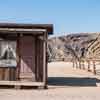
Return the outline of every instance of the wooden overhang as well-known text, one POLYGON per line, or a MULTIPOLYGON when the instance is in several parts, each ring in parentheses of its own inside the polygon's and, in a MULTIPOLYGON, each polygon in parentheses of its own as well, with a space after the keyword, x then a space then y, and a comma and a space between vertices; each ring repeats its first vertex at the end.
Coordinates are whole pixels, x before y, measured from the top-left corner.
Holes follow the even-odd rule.
POLYGON ((10 23, 0 23, 0 32, 3 33, 7 33, 5 32, 10 33, 8 32, 12 33, 17 32, 21 32, 24 33, 22 32, 27 33, 38 32, 42 32, 46 31, 48 35, 52 35, 53 33, 53 25, 51 24, 24 24, 10 23))
POLYGON ((18 56, 18 60, 16 70, 16 81, 0 81, 0 85, 6 85, 23 86, 44 86, 45 89, 47 86, 47 60, 46 62, 47 58, 46 54, 47 46, 47 41, 48 37, 46 36, 54 34, 53 33, 53 25, 51 24, 24 24, 8 23, 0 23, 0 36, 1 40, 16 40, 17 42, 17 47, 16 51, 18 56), (37 68, 37 72, 33 72, 35 73, 35 77, 37 75, 39 78, 40 79, 36 78, 36 82, 29 82, 31 81, 27 82, 21 82, 18 80, 22 78, 18 76, 21 74, 19 74, 20 70, 21 56, 20 50, 21 50, 20 42, 21 42, 20 40, 24 37, 24 33, 27 36, 26 34, 31 35, 37 35, 33 38, 35 38, 35 43, 34 41, 35 45, 34 52, 36 53, 34 57, 35 57, 34 59, 35 67, 35 71, 36 71, 36 67, 37 68), (40 41, 43 40, 43 42, 40 41), (40 69, 41 71, 41 72, 39 71, 40 69), (42 37, 41 35, 42 32, 42 37), (44 59, 41 59, 42 58, 44 59))

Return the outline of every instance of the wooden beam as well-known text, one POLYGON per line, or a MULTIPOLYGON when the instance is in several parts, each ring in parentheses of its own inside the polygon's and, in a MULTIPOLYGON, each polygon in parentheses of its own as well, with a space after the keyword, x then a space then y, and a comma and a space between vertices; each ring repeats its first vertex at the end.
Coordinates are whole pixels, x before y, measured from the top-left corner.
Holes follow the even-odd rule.
POLYGON ((16 74, 16 80, 19 80, 20 67, 21 60, 20 51, 20 36, 21 38, 20 34, 17 34, 17 46, 16 50, 17 48, 16 52, 17 56, 17 61, 16 74))
POLYGON ((16 28, 0 28, 0 32, 3 33, 7 34, 8 32, 9 34, 13 33, 11 34, 16 33, 17 34, 18 33, 22 33, 27 34, 31 33, 32 34, 41 34, 47 30, 43 29, 28 29, 16 28))
POLYGON ((83 59, 82 64, 83 70, 85 70, 85 64, 84 63, 85 61, 83 59))
POLYGON ((93 73, 96 74, 96 68, 95 61, 93 61, 93 73))
POLYGON ((53 33, 53 24, 25 24, 19 23, 21 24, 13 23, 0 23, 0 28, 15 28, 19 29, 17 28, 30 29, 46 29, 47 33, 50 35, 54 34, 53 33))
MULTIPOLYGON (((44 88, 47 88, 47 65, 46 62, 47 64, 46 59, 46 54, 47 46, 46 42, 44 41, 43 42, 43 81, 45 85, 44 88)), ((47 36, 46 34, 48 33, 44 32, 44 37, 43 35, 44 39, 44 40, 48 37, 47 36)))
POLYGON ((74 59, 72 63, 73 63, 73 68, 75 68, 75 64, 74 59))
POLYGON ((91 71, 90 68, 90 61, 86 62, 88 63, 88 71, 90 72, 91 71))
POLYGON ((76 60, 75 62, 76 66, 76 68, 78 68, 78 64, 76 60))
POLYGON ((79 60, 79 67, 81 70, 81 60, 79 60))
POLYGON ((34 47, 35 51, 35 56, 34 54, 35 58, 35 80, 37 80, 37 37, 35 37, 35 49, 34 47))
POLYGON ((13 86, 11 85, 20 86, 44 86, 44 83, 42 82, 30 82, 18 81, 0 81, 0 85, 6 85, 13 86))

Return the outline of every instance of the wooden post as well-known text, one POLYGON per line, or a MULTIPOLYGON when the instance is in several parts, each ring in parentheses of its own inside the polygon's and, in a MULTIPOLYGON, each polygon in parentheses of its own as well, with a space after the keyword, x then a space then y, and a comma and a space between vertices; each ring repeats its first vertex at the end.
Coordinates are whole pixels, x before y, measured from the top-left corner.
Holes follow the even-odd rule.
POLYGON ((38 68, 37 62, 38 64, 37 60, 38 56, 37 58, 38 54, 37 56, 38 52, 37 46, 38 44, 37 43, 37 39, 38 39, 36 35, 35 38, 35 80, 38 81, 38 70, 37 72, 38 68))
POLYGON ((16 48, 16 52, 17 58, 16 63, 17 61, 16 74, 16 80, 19 80, 19 76, 20 68, 20 34, 17 34, 17 38, 16 45, 17 43, 16 48))
MULTIPOLYGON (((21 79, 19 78, 20 68, 21 57, 20 54, 20 34, 17 34, 17 39, 16 44, 17 42, 16 51, 17 57, 17 61, 16 74, 16 81, 19 81, 21 79)), ((15 85, 14 88, 16 89, 20 89, 22 87, 20 86, 15 85)))
POLYGON ((76 60, 76 68, 78 68, 78 65, 76 60))
POLYGON ((46 56, 47 58, 46 54, 47 46, 46 39, 47 41, 47 35, 46 34, 48 33, 44 32, 43 39, 43 79, 44 85, 44 89, 47 89, 47 59, 46 56))
POLYGON ((5 70, 5 80, 8 81, 9 81, 10 76, 9 75, 9 67, 6 67, 5 70))
POLYGON ((96 68, 95 61, 93 61, 93 73, 96 74, 96 68))
POLYGON ((82 60, 83 70, 85 70, 84 60, 83 62, 82 60))
POLYGON ((73 68, 75 68, 75 64, 74 59, 72 63, 73 63, 73 68))
POLYGON ((79 67, 81 70, 81 61, 79 59, 79 67))
POLYGON ((90 72, 91 71, 90 68, 90 61, 87 61, 88 65, 88 71, 90 72))

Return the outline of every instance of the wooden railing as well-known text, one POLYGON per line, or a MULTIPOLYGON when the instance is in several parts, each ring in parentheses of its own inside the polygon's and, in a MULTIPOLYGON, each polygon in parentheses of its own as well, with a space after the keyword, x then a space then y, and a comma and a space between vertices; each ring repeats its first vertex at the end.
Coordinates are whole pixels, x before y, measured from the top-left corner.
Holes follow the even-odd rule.
POLYGON ((83 60, 79 60, 81 61, 75 60, 73 60, 73 68, 77 68, 89 71, 90 72, 94 72, 92 73, 96 75, 97 74, 96 69, 97 71, 96 67, 97 69, 97 62, 99 66, 100 64, 100 59, 85 59, 83 60))

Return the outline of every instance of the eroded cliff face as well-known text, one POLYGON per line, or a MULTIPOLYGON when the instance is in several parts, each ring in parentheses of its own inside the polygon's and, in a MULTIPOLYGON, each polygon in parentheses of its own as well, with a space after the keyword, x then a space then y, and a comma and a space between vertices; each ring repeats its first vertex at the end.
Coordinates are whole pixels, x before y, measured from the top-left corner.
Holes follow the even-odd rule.
POLYGON ((73 58, 74 57, 79 58, 83 56, 85 57, 86 55, 86 53, 88 49, 89 44, 90 44, 97 38, 99 33, 79 33, 75 34, 71 34, 64 36, 54 37, 49 39, 48 42, 48 57, 50 61, 52 59, 53 61, 57 59, 61 59, 72 60, 73 58))

